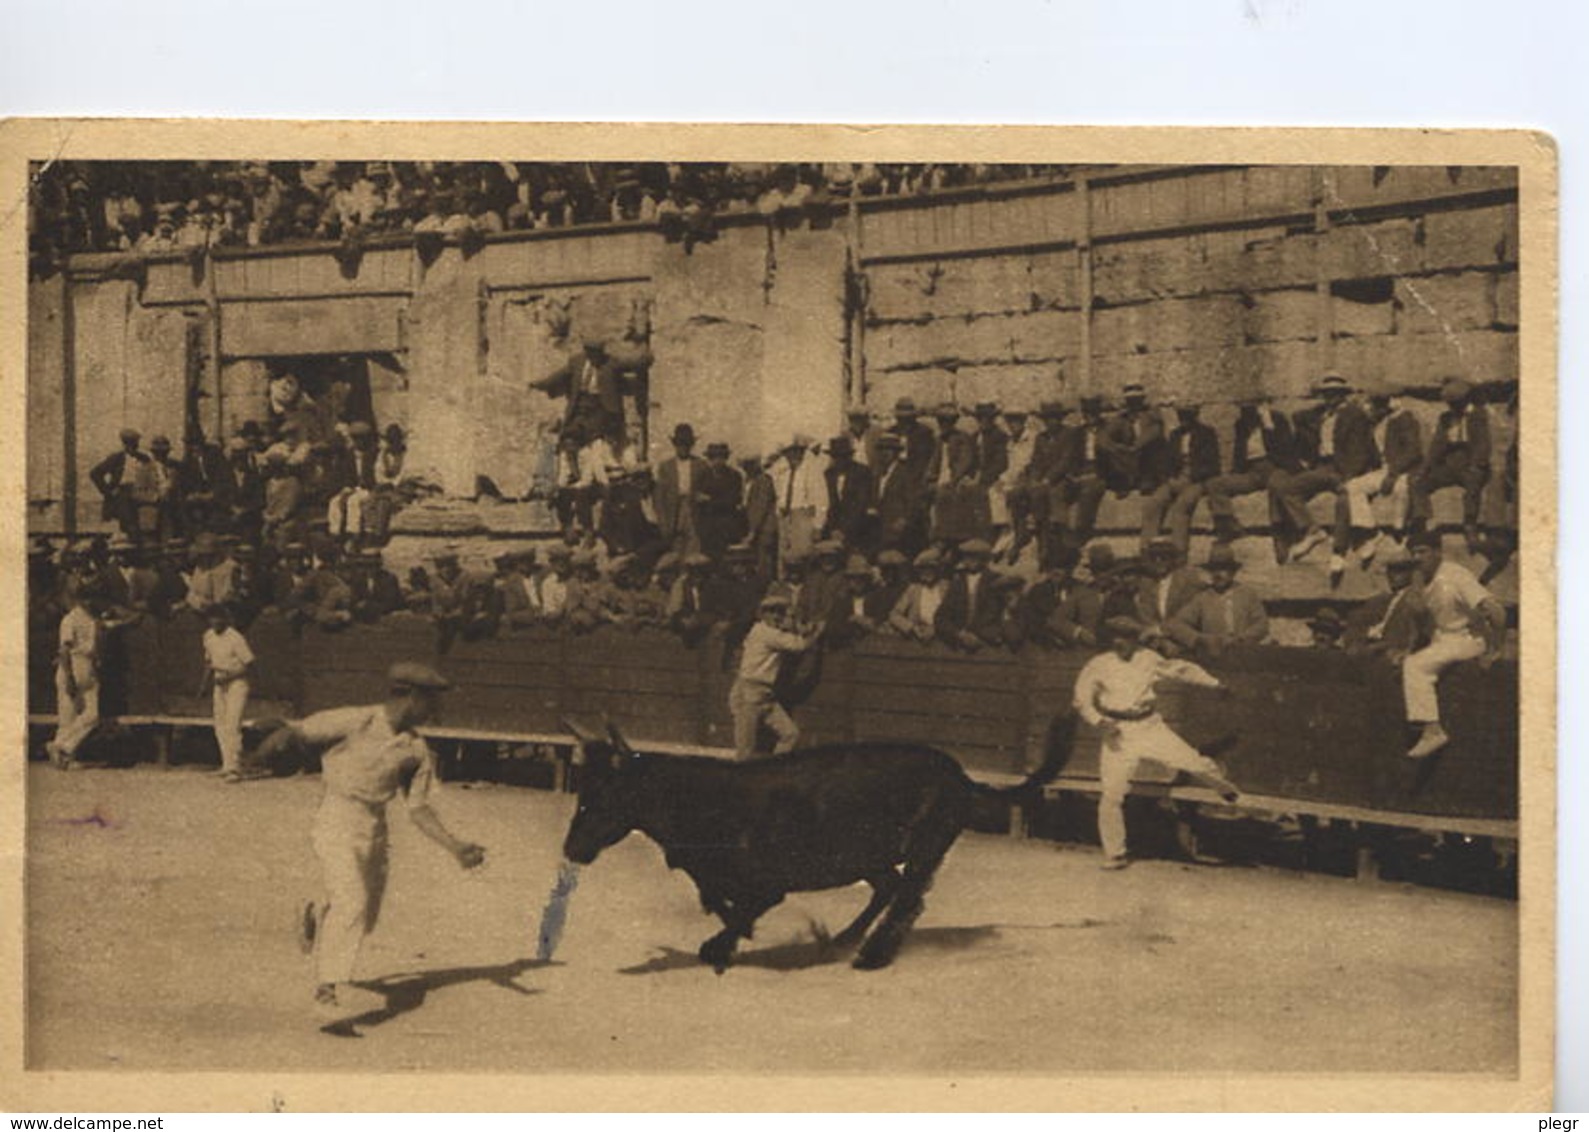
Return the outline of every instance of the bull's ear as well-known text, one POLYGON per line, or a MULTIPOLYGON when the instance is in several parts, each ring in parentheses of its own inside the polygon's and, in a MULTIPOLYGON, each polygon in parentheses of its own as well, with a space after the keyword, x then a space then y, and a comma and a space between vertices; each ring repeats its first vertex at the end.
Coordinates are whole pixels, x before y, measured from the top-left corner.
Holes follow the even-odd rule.
POLYGON ((614 750, 623 757, 635 757, 636 753, 621 733, 617 726, 609 721, 607 725, 608 734, 614 750))

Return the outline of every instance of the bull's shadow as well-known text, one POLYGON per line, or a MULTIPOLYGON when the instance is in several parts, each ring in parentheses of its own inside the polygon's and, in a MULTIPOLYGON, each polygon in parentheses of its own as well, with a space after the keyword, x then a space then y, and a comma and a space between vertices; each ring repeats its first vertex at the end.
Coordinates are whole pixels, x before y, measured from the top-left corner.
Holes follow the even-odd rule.
POLYGON ((343 1037, 360 1037, 359 1029, 377 1026, 418 1009, 431 991, 472 982, 488 982, 523 996, 532 996, 543 992, 517 983, 516 978, 525 972, 563 965, 554 961, 525 958, 501 965, 447 968, 428 971, 404 973, 358 982, 359 986, 384 996, 385 1006, 322 1027, 322 1032, 343 1037))
MULTIPOLYGON (((763 969, 787 973, 848 962, 854 955, 854 948, 842 946, 819 937, 740 952, 735 955, 732 966, 763 969)), ((902 954, 908 958, 910 952, 924 950, 962 951, 998 936, 993 924, 962 927, 930 927, 912 929, 904 944, 902 954)), ((707 967, 695 953, 661 945, 660 953, 642 963, 619 969, 618 973, 628 975, 644 975, 707 967)))

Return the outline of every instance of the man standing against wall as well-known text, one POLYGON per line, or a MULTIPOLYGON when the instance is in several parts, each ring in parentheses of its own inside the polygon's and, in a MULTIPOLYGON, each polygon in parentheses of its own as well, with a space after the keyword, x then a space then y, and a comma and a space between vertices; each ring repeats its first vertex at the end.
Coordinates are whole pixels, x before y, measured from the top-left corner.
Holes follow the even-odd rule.
POLYGON ((681 556, 698 553, 702 549, 699 531, 699 505, 706 468, 706 462, 692 454, 696 439, 692 425, 686 422, 676 425, 671 437, 675 455, 658 464, 654 492, 654 502, 660 534, 666 548, 681 556))
POLYGON ((135 490, 141 469, 149 460, 148 455, 138 449, 142 437, 137 429, 125 428, 120 431, 121 449, 97 463, 87 474, 102 498, 101 519, 117 522, 128 539, 138 540, 140 536, 135 490))

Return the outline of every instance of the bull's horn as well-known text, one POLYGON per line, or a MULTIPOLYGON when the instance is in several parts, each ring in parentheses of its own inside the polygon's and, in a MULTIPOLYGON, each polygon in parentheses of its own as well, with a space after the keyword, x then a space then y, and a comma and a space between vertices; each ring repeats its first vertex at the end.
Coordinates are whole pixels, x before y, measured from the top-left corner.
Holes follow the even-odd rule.
POLYGON ((607 732, 615 749, 625 755, 633 756, 635 752, 614 723, 607 721, 607 732))

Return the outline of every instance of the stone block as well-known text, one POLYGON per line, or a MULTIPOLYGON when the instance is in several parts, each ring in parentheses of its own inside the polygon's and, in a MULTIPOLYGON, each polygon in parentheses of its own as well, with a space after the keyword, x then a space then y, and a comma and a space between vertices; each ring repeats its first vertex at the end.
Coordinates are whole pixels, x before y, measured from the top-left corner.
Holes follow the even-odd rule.
POLYGON ((1495 276, 1486 272, 1464 272, 1456 275, 1405 277, 1395 281, 1396 302, 1399 312, 1396 321, 1396 332, 1406 334, 1446 333, 1489 328, 1495 321, 1495 276))
POLYGON ((906 320, 925 319, 930 313, 926 291, 930 283, 928 266, 916 263, 879 265, 868 268, 866 272, 868 291, 868 317, 875 320, 906 320))
POLYGON ((1003 408, 1021 408, 1033 413, 1042 401, 1057 397, 1074 399, 1078 395, 1073 375, 1074 359, 1061 359, 1043 366, 1021 365, 998 365, 961 368, 953 376, 954 396, 959 404, 971 406, 981 401, 991 401, 1003 408))
POLYGON ((1333 333, 1338 338, 1389 334, 1395 330, 1396 308, 1394 302, 1360 302, 1339 296, 1332 296, 1330 302, 1330 316, 1333 333))
POLYGON ((1314 191, 1312 168, 1305 166, 1258 166, 1243 171, 1245 211, 1252 216, 1285 215, 1311 212, 1314 191))
POLYGON ((1519 285, 1520 277, 1516 271, 1507 271, 1495 277, 1494 310, 1494 325, 1496 329, 1516 329, 1519 324, 1519 285))
POLYGON ((1214 289, 1259 290, 1311 286, 1316 282, 1319 245, 1318 237, 1310 232, 1291 234, 1284 228, 1267 228, 1223 235, 1217 242, 1209 235, 1209 278, 1214 289))
POLYGON ((1488 267, 1517 263, 1518 219, 1516 205, 1502 205, 1458 211, 1431 213, 1421 219, 1422 233, 1421 264, 1425 270, 1433 271, 1472 267, 1488 267))
POLYGON ((1343 225, 1331 229, 1324 235, 1321 267, 1328 278, 1344 280, 1393 276, 1416 270, 1423 262, 1423 249, 1418 246, 1418 224, 1410 219, 1395 219, 1375 223, 1343 225))
POLYGON ((1318 296, 1316 290, 1299 288, 1256 293, 1252 297, 1253 306, 1244 312, 1243 331, 1247 341, 1255 343, 1297 340, 1311 340, 1318 331, 1318 296))
POLYGON ((1078 309, 1080 304, 1078 253, 1074 251, 1040 253, 1030 257, 1028 263, 1028 306, 1032 309, 1056 308, 1061 309, 1078 309))
POLYGON ((1210 275, 1201 239, 1197 237, 1178 237, 1096 245, 1093 251, 1095 295, 1110 303, 1124 303, 1160 298, 1197 295, 1209 289, 1210 275))

